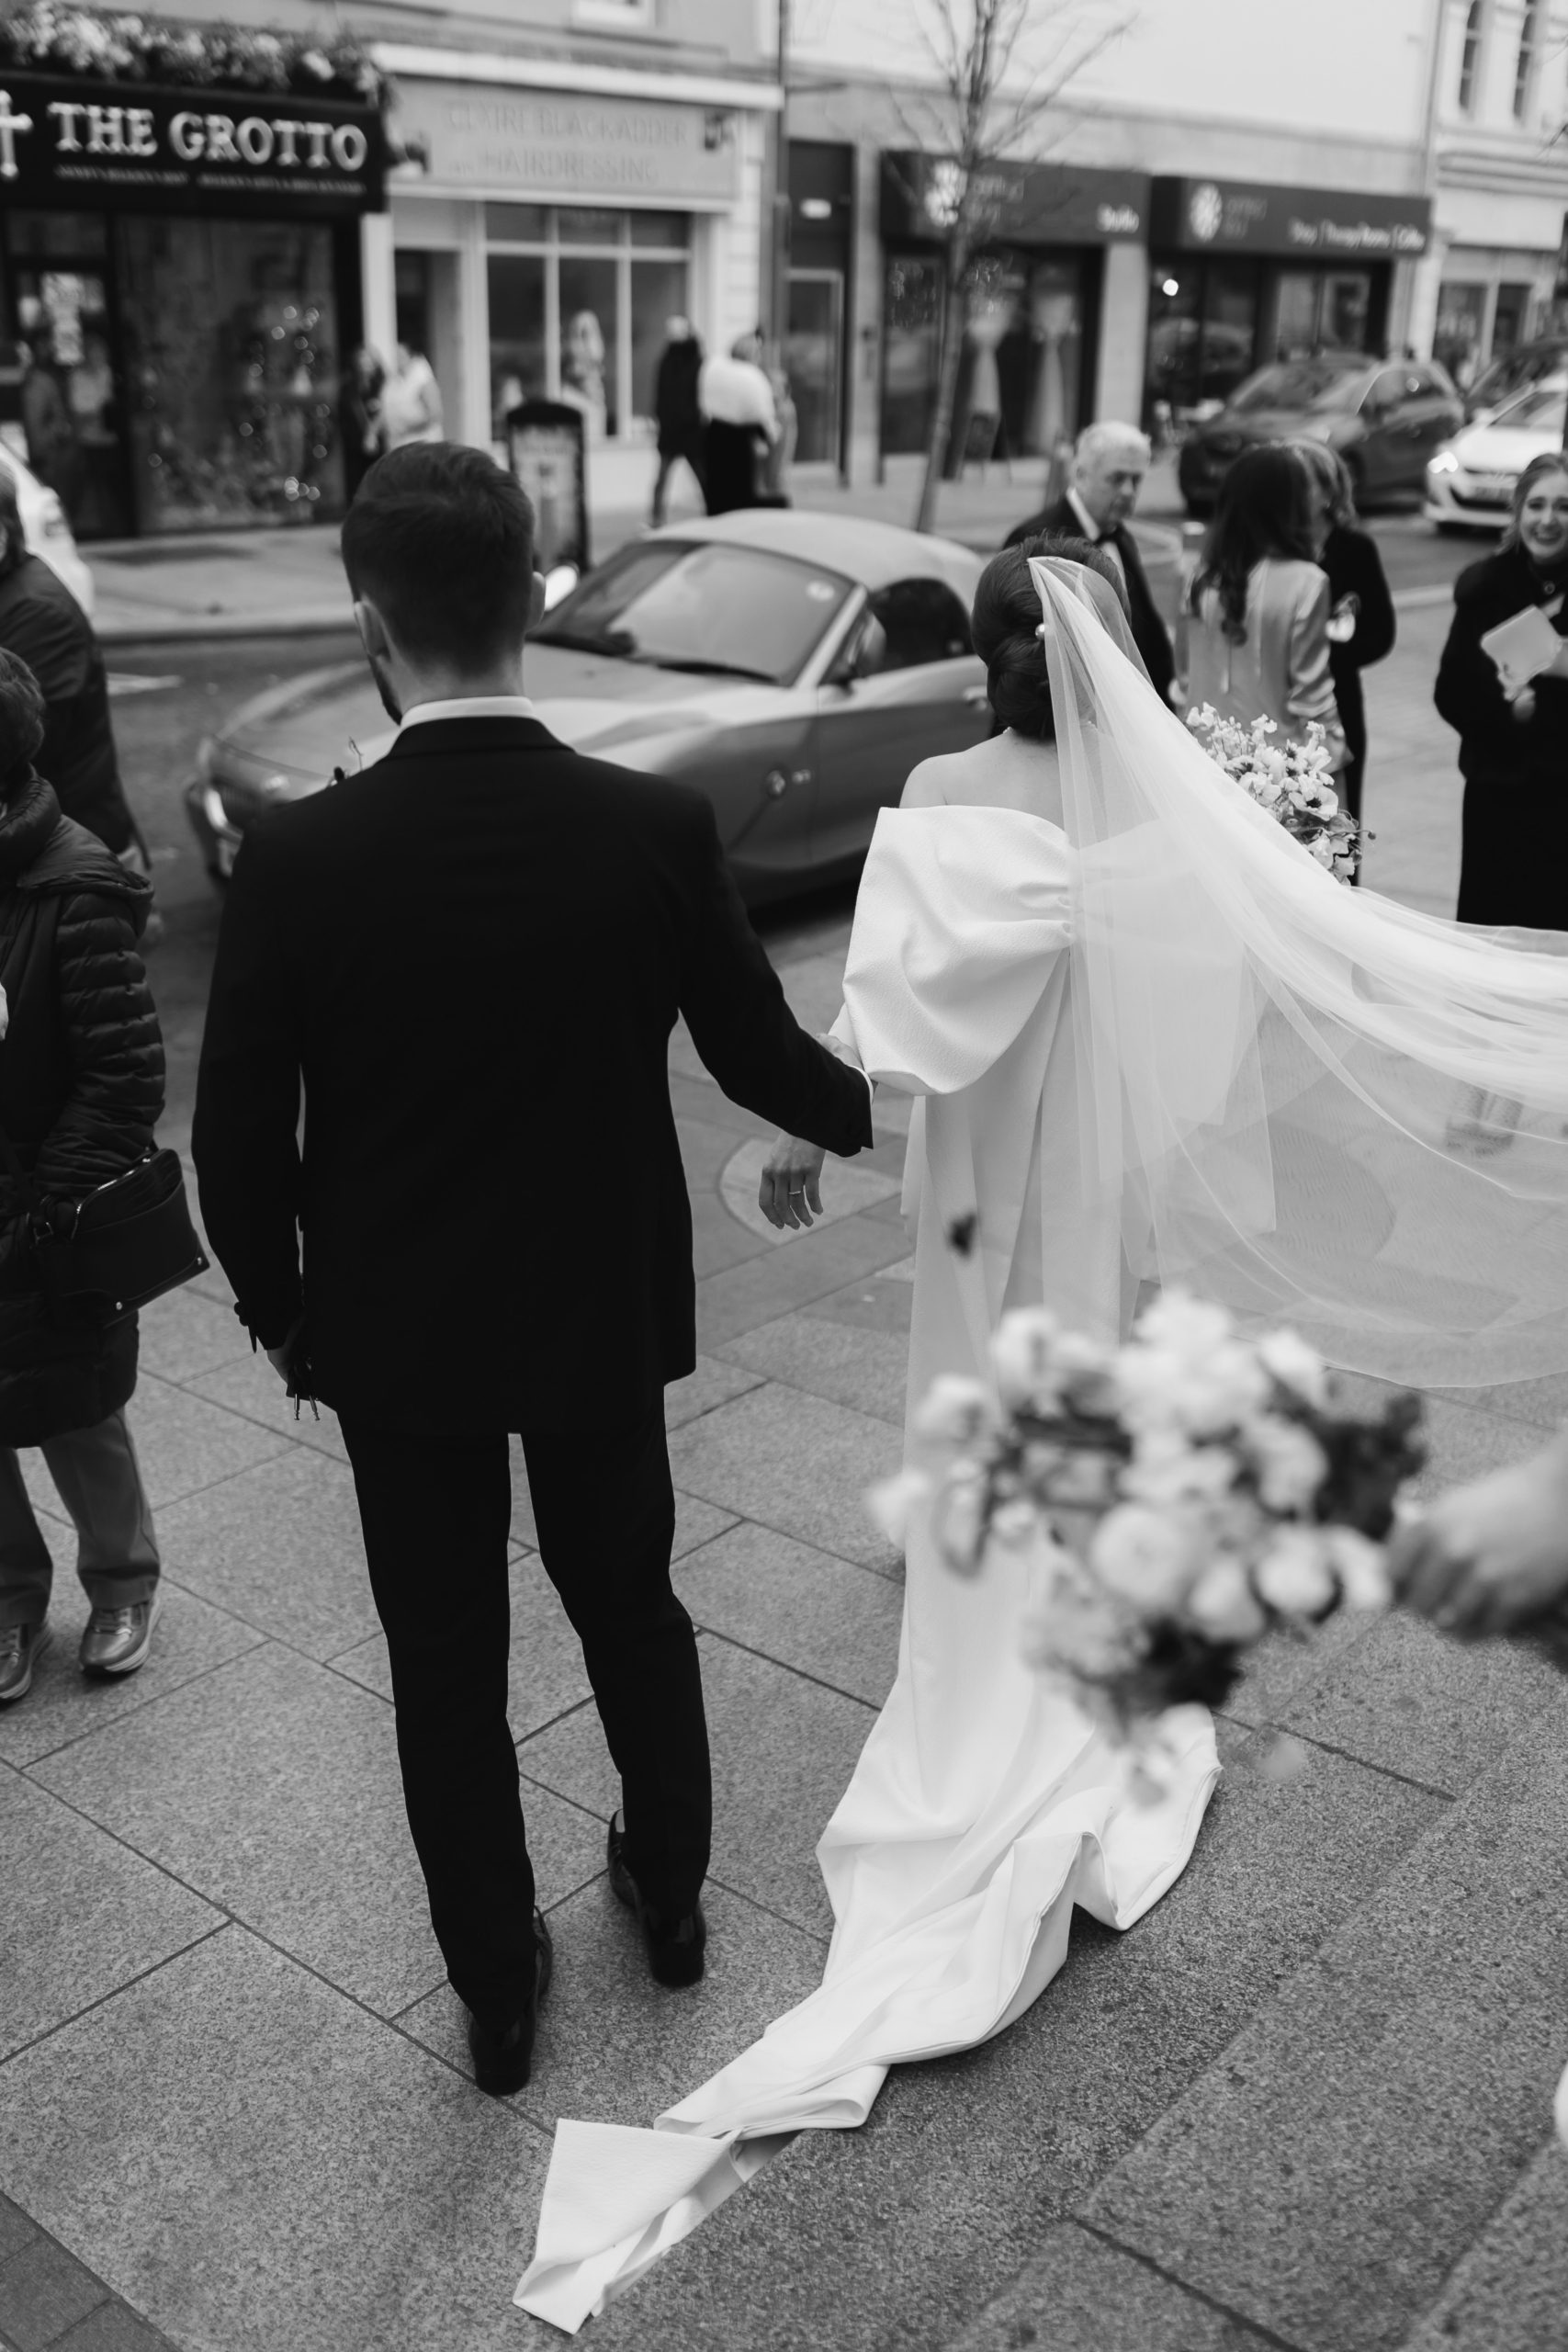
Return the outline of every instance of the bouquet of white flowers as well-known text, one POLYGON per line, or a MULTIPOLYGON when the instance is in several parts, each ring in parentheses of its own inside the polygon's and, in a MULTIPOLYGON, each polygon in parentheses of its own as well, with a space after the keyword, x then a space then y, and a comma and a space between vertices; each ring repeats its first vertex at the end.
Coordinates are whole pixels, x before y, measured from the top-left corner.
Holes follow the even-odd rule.
POLYGON ((978 1574, 992 1546, 1045 1546, 1045 1595, 1028 1634, 1029 1655, 1123 1745, 1157 1748, 1159 1715, 1183 1702, 1220 1705, 1237 1680, 1245 1653, 1275 1626, 1304 1632, 1341 1608, 1381 1611, 1391 1599, 1382 1554, 1401 1483, 1421 1466, 1419 1398, 1402 1393, 1376 1419, 1338 1408, 1322 1359, 1288 1329, 1247 1340, 1224 1310, 1168 1292, 1140 1317, 1130 1342, 1111 1350, 1063 1331, 1043 1308, 1005 1316, 992 1341, 993 1386, 951 1375, 938 1379, 915 1420, 928 1460, 873 1492, 873 1511, 897 1541, 915 1509, 929 1510, 943 1556, 957 1574, 978 1574))
POLYGON ((1187 724, 1217 764, 1270 814, 1325 866, 1347 882, 1355 875, 1366 838, 1363 829, 1341 807, 1334 785, 1324 728, 1309 721, 1304 743, 1288 740, 1277 747, 1269 740, 1279 732, 1276 721, 1260 716, 1248 729, 1206 705, 1189 712, 1187 724))

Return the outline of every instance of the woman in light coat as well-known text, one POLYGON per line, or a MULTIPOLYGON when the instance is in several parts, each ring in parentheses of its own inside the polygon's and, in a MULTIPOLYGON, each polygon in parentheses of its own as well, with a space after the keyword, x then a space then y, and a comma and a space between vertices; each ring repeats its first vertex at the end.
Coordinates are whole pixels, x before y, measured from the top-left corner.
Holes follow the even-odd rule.
POLYGON ((1330 668, 1330 587, 1315 559, 1317 502, 1312 475, 1302 455, 1284 445, 1267 445, 1243 453, 1226 476, 1200 562, 1184 602, 1188 704, 1209 706, 1247 728, 1260 716, 1275 721, 1280 741, 1305 741, 1309 723, 1322 725, 1335 769, 1344 766, 1348 752, 1330 668))

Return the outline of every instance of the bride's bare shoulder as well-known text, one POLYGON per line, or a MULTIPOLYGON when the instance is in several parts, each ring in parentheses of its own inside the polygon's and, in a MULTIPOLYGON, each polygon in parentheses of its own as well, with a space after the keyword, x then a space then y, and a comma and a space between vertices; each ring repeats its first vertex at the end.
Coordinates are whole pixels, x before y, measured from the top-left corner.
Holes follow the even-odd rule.
POLYGON ((916 766, 907 783, 899 804, 906 808, 949 805, 1021 808, 1059 822, 1059 787, 1055 746, 1026 741, 1008 731, 955 752, 935 755, 916 766))

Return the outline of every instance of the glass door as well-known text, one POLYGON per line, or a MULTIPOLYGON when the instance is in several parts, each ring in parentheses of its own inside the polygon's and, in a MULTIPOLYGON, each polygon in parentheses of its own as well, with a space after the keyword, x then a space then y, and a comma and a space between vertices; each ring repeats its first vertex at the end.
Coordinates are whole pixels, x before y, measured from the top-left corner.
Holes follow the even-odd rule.
POLYGON ((112 267, 105 219, 99 215, 13 214, 7 229, 14 333, 23 350, 20 413, 28 463, 36 476, 57 493, 76 537, 89 539, 127 536, 132 527, 125 428, 124 374, 116 325, 112 267))
POLYGON ((839 465, 840 454, 843 277, 839 271, 791 271, 789 282, 789 313, 784 364, 797 422, 795 462, 839 465))

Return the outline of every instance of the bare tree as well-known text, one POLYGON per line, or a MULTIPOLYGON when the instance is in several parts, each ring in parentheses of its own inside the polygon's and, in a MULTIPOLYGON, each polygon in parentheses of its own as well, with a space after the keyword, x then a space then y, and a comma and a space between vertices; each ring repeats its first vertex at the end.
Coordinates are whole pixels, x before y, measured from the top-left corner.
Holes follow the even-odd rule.
POLYGON ((1042 155, 1049 142, 1047 119, 1069 83, 1128 28, 1131 16, 1107 20, 1103 0, 911 0, 911 17, 931 73, 917 89, 892 92, 894 108, 915 153, 939 160, 936 175, 905 193, 924 206, 942 240, 938 385, 928 442, 926 469, 914 528, 930 531, 952 427, 970 283, 976 258, 994 231, 1008 185, 1002 164, 1042 155))

